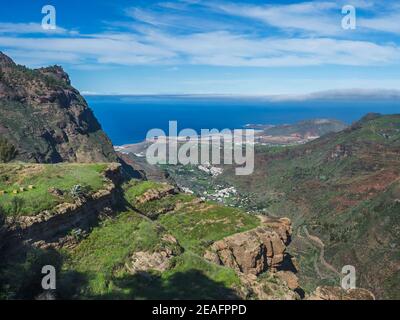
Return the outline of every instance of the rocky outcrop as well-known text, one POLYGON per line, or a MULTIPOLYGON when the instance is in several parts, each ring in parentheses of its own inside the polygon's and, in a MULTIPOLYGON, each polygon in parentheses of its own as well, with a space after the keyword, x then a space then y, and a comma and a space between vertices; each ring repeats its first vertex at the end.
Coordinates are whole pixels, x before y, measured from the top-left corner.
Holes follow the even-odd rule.
POLYGON ((374 295, 369 291, 365 289, 360 288, 345 290, 339 287, 321 286, 323 287, 317 287, 315 291, 306 299, 311 300, 375 300, 374 295))
POLYGON ((289 271, 278 271, 276 274, 276 276, 280 279, 287 285, 289 289, 294 290, 298 289, 300 287, 298 278, 293 272, 289 271))
POLYGON ((68 240, 68 232, 76 228, 83 229, 88 229, 97 222, 100 215, 112 213, 112 208, 120 202, 120 193, 118 189, 118 184, 120 181, 120 164, 111 163, 106 171, 105 176, 107 181, 102 189, 84 198, 77 199, 72 203, 64 203, 57 206, 52 210, 47 210, 36 215, 32 216, 11 217, 7 219, 6 247, 12 247, 19 243, 25 243, 36 244, 41 247, 45 247, 47 243, 57 242, 62 243, 68 240))
POLYGON ((329 160, 340 160, 344 158, 350 157, 352 153, 351 148, 348 146, 340 144, 336 145, 333 151, 332 150, 329 156, 329 160))
POLYGON ((271 300, 298 300, 302 298, 294 289, 289 287, 285 281, 284 281, 274 273, 269 273, 262 277, 257 277, 253 275, 247 274, 239 274, 242 286, 237 289, 238 295, 244 299, 271 300))
POLYGON ((110 162, 118 160, 109 139, 102 130, 100 125, 84 99, 76 89, 72 87, 68 76, 61 67, 57 66, 33 70, 17 65, 8 57, 0 52, 0 134, 6 138, 17 150, 17 159, 27 162, 54 163, 63 161, 72 162, 110 162))
POLYGON ((169 184, 165 184, 162 186, 164 187, 151 189, 147 191, 140 196, 136 199, 136 203, 140 205, 151 201, 158 200, 168 195, 175 194, 177 193, 174 186, 168 185, 169 184))
POLYGON ((170 249, 167 249, 154 252, 143 251, 135 252, 130 258, 131 262, 129 266, 127 263, 126 267, 130 273, 134 274, 136 272, 153 270, 160 271, 160 272, 165 271, 170 268, 170 259, 174 256, 172 251, 170 249))
POLYGON ((125 268, 132 274, 139 272, 154 270, 162 272, 168 270, 171 266, 171 259, 181 253, 182 249, 179 245, 177 240, 172 236, 167 234, 161 239, 165 245, 160 249, 153 252, 149 251, 142 251, 134 252, 127 263, 125 264, 125 268))
POLYGON ((221 240, 213 243, 210 248, 206 252, 204 257, 208 260, 221 265, 231 268, 240 273, 258 275, 268 270, 275 271, 282 266, 285 258, 286 245, 290 242, 291 226, 290 220, 285 218, 281 219, 270 219, 262 216, 262 226, 256 228, 248 231, 232 235, 221 240))

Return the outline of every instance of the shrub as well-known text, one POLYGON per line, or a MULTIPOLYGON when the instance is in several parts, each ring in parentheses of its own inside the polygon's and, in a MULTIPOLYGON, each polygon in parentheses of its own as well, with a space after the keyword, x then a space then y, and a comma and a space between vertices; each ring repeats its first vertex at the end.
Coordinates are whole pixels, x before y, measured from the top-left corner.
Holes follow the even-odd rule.
POLYGON ((71 188, 70 193, 73 198, 79 198, 83 197, 84 194, 83 189, 81 185, 75 185, 71 188))
POLYGON ((94 189, 90 186, 75 185, 71 188, 70 192, 71 196, 76 199, 84 199, 88 197, 89 195, 93 190, 94 189))

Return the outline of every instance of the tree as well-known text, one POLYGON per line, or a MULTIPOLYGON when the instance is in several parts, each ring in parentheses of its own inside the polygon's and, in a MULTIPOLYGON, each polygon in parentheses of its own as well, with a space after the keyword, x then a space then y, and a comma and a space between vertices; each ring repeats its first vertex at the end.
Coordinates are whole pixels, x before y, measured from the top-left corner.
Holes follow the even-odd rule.
POLYGON ((0 162, 7 163, 5 162, 9 162, 15 158, 17 153, 16 149, 12 144, 8 142, 6 138, 0 136, 0 162))

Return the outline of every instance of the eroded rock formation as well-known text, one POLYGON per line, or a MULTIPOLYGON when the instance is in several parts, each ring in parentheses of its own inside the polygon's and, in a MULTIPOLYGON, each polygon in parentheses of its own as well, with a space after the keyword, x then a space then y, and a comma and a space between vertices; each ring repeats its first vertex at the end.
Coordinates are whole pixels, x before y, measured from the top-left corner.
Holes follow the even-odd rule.
POLYGON ((206 259, 215 263, 229 267, 238 272, 249 274, 258 275, 268 270, 275 271, 282 266, 285 256, 286 246, 290 242, 291 226, 290 220, 285 218, 281 219, 270 219, 263 217, 261 226, 251 230, 233 235, 225 238, 212 244, 205 254, 206 259))

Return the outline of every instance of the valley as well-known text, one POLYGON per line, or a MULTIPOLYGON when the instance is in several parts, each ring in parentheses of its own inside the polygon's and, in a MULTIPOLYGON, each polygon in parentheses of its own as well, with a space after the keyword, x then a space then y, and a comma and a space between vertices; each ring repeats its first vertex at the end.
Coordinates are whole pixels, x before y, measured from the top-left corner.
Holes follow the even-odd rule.
POLYGON ((59 66, 31 69, 16 64, 7 56, 0 52, 0 282, 0 299, 220 299, 277 300, 398 299, 399 285, 400 116, 370 113, 349 126, 337 120, 316 119, 285 125, 246 125, 256 129, 254 172, 250 175, 236 175, 234 166, 228 164, 154 165, 148 163, 143 155, 150 142, 114 147, 84 99, 72 85, 66 72, 59 66), (340 289, 340 271, 344 265, 353 265, 357 272, 357 289, 340 289), (43 265, 53 265, 57 273, 57 290, 44 290, 41 285, 43 265))
POLYGON ((177 168, 169 166, 165 169, 170 177, 176 180, 178 185, 193 191, 198 196, 214 198, 220 189, 234 188, 234 194, 217 197, 217 201, 229 205, 240 206, 248 212, 261 212, 266 215, 280 217, 284 215, 292 218, 295 236, 291 248, 293 255, 299 259, 300 269, 300 278, 306 286, 310 284, 338 283, 339 277, 336 270, 340 270, 346 264, 354 265, 359 271, 359 284, 370 289, 375 288, 378 296, 389 298, 396 297, 396 290, 385 293, 387 286, 391 287, 398 274, 398 227, 399 170, 400 164, 399 152, 400 120, 399 115, 385 116, 370 114, 343 131, 328 134, 305 145, 256 148, 255 174, 249 176, 237 177, 229 166, 221 166, 223 173, 215 177, 207 176, 197 168, 177 168))

